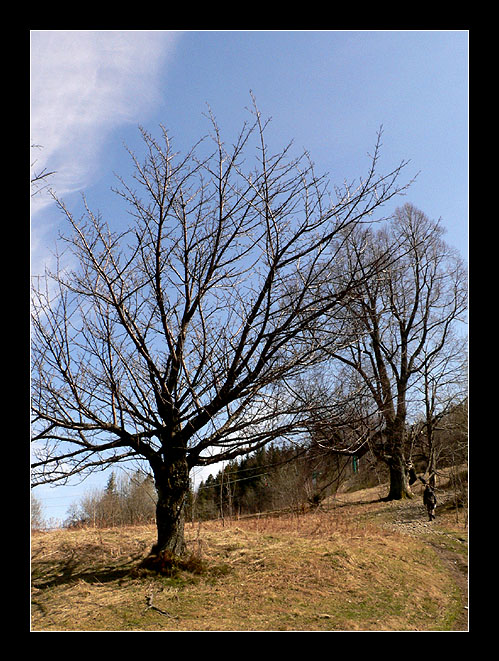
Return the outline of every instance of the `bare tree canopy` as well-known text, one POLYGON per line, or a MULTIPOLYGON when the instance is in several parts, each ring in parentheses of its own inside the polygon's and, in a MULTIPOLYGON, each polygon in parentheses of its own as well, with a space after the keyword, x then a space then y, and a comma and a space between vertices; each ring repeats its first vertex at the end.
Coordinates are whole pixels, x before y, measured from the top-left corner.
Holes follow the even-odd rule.
MULTIPOLYGON (((466 266, 458 253, 443 241, 443 228, 409 203, 396 210, 389 224, 375 231, 371 228, 358 228, 350 234, 343 255, 349 266, 345 270, 370 268, 377 256, 388 253, 393 257, 390 263, 382 265, 375 277, 367 278, 346 301, 341 315, 325 313, 330 320, 318 333, 318 343, 325 347, 331 358, 342 367, 339 380, 345 392, 341 401, 350 400, 352 427, 364 430, 345 452, 357 453, 370 447, 390 467, 391 479, 389 498, 400 498, 410 494, 406 468, 407 453, 406 434, 409 406, 414 406, 420 411, 428 408, 429 384, 463 393, 463 365, 466 361, 465 339, 455 332, 458 323, 464 320, 467 302, 466 266), (324 340, 330 333, 333 344, 328 348, 324 340), (345 338, 342 345, 337 342, 341 333, 345 338)), ((331 430, 331 419, 316 422, 316 429, 321 436, 330 438, 332 449, 338 444, 331 430)), ((339 447, 344 448, 345 443, 340 434, 339 447)))
POLYGON ((385 175, 377 174, 380 134, 365 179, 332 192, 325 177, 317 176, 307 154, 292 158, 290 145, 276 154, 270 154, 264 137, 267 124, 254 105, 251 122, 245 123, 234 144, 228 147, 223 141, 214 117, 210 114, 212 134, 185 155, 177 154, 164 127, 159 138, 141 129, 146 154, 143 160, 131 152, 135 170, 133 182, 121 181, 116 193, 128 203, 133 220, 129 227, 117 232, 86 204, 83 217, 77 220, 61 201, 57 201, 72 230, 64 239, 77 268, 62 268, 36 280, 33 301, 32 401, 35 459, 32 470, 34 483, 56 481, 115 462, 138 457, 150 462, 158 492, 158 548, 182 549, 181 516, 190 468, 243 455, 278 437, 289 437, 305 429, 307 408, 288 386, 322 356, 322 347, 310 341, 310 328, 336 309, 378 265, 379 255, 367 269, 354 268, 321 295, 321 284, 354 228, 371 221, 371 214, 406 187, 397 183, 404 162, 385 175))

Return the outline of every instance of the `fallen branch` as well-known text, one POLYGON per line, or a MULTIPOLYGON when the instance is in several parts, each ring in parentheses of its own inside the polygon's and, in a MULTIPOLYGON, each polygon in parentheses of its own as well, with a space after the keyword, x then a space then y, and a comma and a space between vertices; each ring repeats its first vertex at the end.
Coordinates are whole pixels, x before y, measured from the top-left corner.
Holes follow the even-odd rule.
POLYGON ((146 604, 147 604, 146 608, 144 612, 145 612, 151 609, 173 619, 178 619, 178 616, 171 615, 171 614, 157 607, 153 604, 153 593, 150 593, 152 594, 146 596, 146 604))

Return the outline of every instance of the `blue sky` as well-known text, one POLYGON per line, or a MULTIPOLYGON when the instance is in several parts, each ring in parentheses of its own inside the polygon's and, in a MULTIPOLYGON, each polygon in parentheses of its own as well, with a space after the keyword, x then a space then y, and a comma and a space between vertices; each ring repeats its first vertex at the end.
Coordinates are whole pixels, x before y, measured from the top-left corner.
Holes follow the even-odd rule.
MULTIPOLYGON (((333 184, 360 177, 366 170, 379 126, 383 126, 383 145, 379 170, 387 170, 408 159, 405 178, 420 174, 405 196, 394 201, 386 213, 409 201, 434 219, 440 218, 447 231, 446 239, 467 258, 468 246, 468 35, 467 31, 31 31, 31 112, 30 143, 43 146, 31 152, 35 170, 57 170, 50 184, 71 209, 79 211, 83 192, 91 206, 112 223, 121 222, 122 208, 110 189, 116 182, 113 172, 125 176, 132 170, 123 142, 140 154, 139 124, 154 133, 161 122, 168 129, 177 149, 186 150, 210 129, 205 114, 209 104, 227 141, 233 141, 247 115, 252 90, 262 114, 272 118, 267 142, 277 151, 293 139, 297 151, 308 150, 319 174, 327 171, 333 184)), ((65 225, 47 195, 33 197, 31 219, 31 273, 40 273, 50 258, 56 234, 65 225)), ((102 487, 107 479, 102 473, 75 487, 37 488, 34 494, 43 502, 45 516, 64 519, 68 506, 93 486, 102 487)))

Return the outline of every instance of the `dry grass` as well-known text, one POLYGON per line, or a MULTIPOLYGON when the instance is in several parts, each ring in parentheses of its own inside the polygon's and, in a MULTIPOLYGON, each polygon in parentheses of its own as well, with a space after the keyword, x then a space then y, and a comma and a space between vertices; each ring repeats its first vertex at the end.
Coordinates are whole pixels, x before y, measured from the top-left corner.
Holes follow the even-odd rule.
POLYGON ((34 535, 32 539, 33 572, 32 630, 199 631, 313 631, 337 630, 356 631, 452 630, 461 605, 459 591, 436 551, 418 538, 402 534, 378 523, 386 518, 386 504, 364 499, 363 504, 344 504, 329 511, 276 517, 264 516, 222 523, 217 521, 187 526, 188 545, 196 561, 192 571, 180 570, 167 578, 138 567, 155 539, 154 526, 104 530, 56 531, 34 535))

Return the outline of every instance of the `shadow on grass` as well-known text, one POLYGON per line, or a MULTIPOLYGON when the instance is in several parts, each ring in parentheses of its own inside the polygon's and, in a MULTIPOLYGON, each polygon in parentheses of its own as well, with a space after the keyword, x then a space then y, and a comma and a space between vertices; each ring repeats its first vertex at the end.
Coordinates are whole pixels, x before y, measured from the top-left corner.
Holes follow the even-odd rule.
POLYGON ((32 586, 40 590, 81 581, 91 584, 102 584, 114 582, 126 579, 138 579, 153 575, 174 578, 181 574, 185 575, 198 576, 202 575, 209 579, 213 579, 226 575, 231 569, 225 564, 212 564, 205 562, 193 554, 184 558, 171 557, 167 554, 143 556, 142 554, 134 556, 125 563, 83 568, 77 561, 74 553, 63 562, 52 564, 39 563, 32 568, 32 586))
POLYGON ((107 565, 91 568, 81 568, 72 556, 62 563, 48 567, 38 566, 32 568, 32 587, 39 589, 45 589, 75 582, 82 580, 88 583, 100 583, 104 584, 120 580, 126 578, 133 578, 137 576, 143 556, 139 555, 126 562, 119 565, 107 565))

